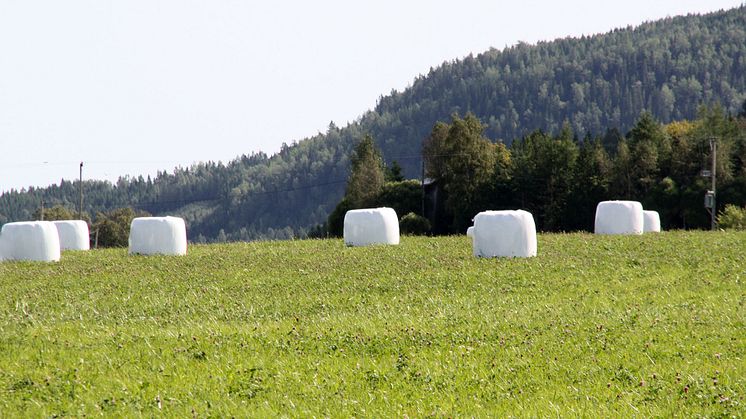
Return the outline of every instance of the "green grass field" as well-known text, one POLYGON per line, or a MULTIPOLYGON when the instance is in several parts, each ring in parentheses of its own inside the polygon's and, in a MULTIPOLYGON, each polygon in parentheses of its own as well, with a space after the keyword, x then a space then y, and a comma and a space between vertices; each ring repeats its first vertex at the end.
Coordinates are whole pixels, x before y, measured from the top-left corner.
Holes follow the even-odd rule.
POLYGON ((542 234, 539 238, 539 257, 519 260, 473 259, 467 237, 424 238, 404 237, 399 247, 346 248, 340 239, 191 246, 187 257, 129 257, 124 249, 64 253, 60 264, 0 263, 0 416, 106 415, 225 416, 442 416, 446 415, 587 416, 745 416, 746 408, 746 233, 671 232, 634 237, 542 234))

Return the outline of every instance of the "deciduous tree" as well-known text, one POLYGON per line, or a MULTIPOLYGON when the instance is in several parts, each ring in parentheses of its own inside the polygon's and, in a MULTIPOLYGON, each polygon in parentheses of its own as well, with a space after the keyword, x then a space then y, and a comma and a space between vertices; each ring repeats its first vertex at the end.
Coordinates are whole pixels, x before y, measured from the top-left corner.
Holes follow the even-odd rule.
POLYGON ((351 160, 351 173, 347 183, 346 196, 350 204, 354 208, 360 208, 368 206, 372 204, 380 193, 385 182, 383 161, 380 152, 375 145, 373 139, 370 135, 366 135, 356 147, 351 160))

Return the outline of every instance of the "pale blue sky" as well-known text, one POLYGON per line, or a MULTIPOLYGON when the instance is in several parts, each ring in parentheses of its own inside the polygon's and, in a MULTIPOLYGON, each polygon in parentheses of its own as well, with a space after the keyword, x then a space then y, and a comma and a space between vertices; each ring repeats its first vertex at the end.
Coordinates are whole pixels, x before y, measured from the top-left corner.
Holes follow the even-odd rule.
POLYGON ((200 161, 227 161, 250 151, 276 152, 283 142, 291 143, 325 130, 331 120, 341 127, 374 106, 380 96, 406 87, 418 75, 445 61, 512 44, 599 33, 668 16, 738 7, 740 0, 660 0, 609 2, 586 0, 548 1, 392 1, 283 1, 258 3, 234 0, 119 0, 0 0, 0 191, 30 186, 41 186, 77 178, 79 161, 85 161, 84 178, 116 180, 119 175, 147 175, 200 161))

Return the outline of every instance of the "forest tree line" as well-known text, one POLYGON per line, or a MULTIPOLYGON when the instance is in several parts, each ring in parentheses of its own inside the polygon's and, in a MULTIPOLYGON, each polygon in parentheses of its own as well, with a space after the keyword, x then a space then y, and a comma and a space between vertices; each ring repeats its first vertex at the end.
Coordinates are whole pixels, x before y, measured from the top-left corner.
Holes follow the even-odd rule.
POLYGON ((508 147, 485 137, 485 125, 472 113, 463 117, 454 114, 449 123, 439 122, 435 124, 423 147, 424 172, 429 181, 442 190, 435 203, 418 204, 435 198, 424 193, 419 181, 386 180, 387 168, 369 136, 363 139, 353 155, 352 169, 345 196, 328 219, 327 228, 331 235, 340 235, 342 218, 346 210, 374 206, 391 206, 401 216, 410 212, 429 219, 430 233, 439 234, 464 233, 477 213, 484 210, 523 209, 533 213, 539 231, 592 231, 596 206, 601 201, 615 199, 640 201, 645 208, 658 211, 664 228, 710 228, 710 219, 703 205, 705 192, 711 187, 711 179, 702 175, 703 170, 711 170, 712 152, 710 141, 717 141, 716 161, 718 209, 729 205, 746 206, 746 101, 742 110, 737 116, 728 115, 720 106, 700 108, 698 119, 661 124, 648 111, 642 114, 624 137, 616 130, 610 130, 603 136, 579 138, 567 122, 559 132, 552 134, 537 130, 514 142, 508 147), (419 209, 433 204, 444 210, 429 215, 419 209), (397 195, 389 193, 399 187, 397 195))
MULTIPOLYGON (((473 113, 463 117, 452 115, 450 122, 436 122, 423 147, 423 175, 442 192, 430 196, 424 191, 425 178, 405 180, 398 162, 386 165, 383 156, 370 135, 365 135, 353 150, 344 196, 329 216, 327 222, 309 231, 311 237, 341 236, 345 213, 352 209, 386 206, 394 208, 401 219, 402 232, 412 234, 456 234, 464 232, 479 211, 501 209, 525 209, 533 214, 540 231, 592 231, 596 204, 609 199, 638 200, 645 208, 658 211, 664 228, 709 228, 709 218, 703 206, 704 193, 710 188, 710 179, 701 175, 703 170, 711 170, 712 152, 711 141, 717 141, 717 176, 719 209, 729 205, 746 206, 746 101, 736 117, 725 113, 721 107, 702 107, 696 120, 661 124, 648 112, 643 113, 625 136, 612 129, 603 136, 578 138, 567 123, 558 133, 550 134, 537 130, 507 146, 484 136, 485 126, 473 113), (439 211, 426 213, 426 207, 440 207, 439 211)), ((148 214, 125 208, 97 214, 92 226, 93 240, 102 246, 127 246, 127 228, 133 217, 148 214)), ((44 210, 44 219, 73 219, 78 214, 58 205, 44 210)), ((745 210, 728 216, 743 217, 745 210)), ((34 218, 41 219, 41 211, 36 211, 34 218)), ((735 226, 744 228, 742 219, 735 226)), ((87 212, 82 218, 91 220, 87 212)))

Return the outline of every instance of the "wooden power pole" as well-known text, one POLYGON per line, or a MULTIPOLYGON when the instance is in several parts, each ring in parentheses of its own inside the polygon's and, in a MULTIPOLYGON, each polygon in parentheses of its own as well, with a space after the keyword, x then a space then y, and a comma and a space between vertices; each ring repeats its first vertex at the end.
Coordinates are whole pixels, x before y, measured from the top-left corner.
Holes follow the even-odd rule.
POLYGON ((711 174, 712 192, 712 198, 711 221, 711 229, 716 231, 717 227, 717 222, 716 217, 717 213, 716 198, 716 174, 717 152, 717 142, 716 138, 712 137, 709 141, 712 154, 712 170, 711 174))
POLYGON ((83 190, 82 175, 83 163, 81 160, 80 165, 80 171, 79 192, 79 208, 78 219, 82 221, 83 203, 83 190))

